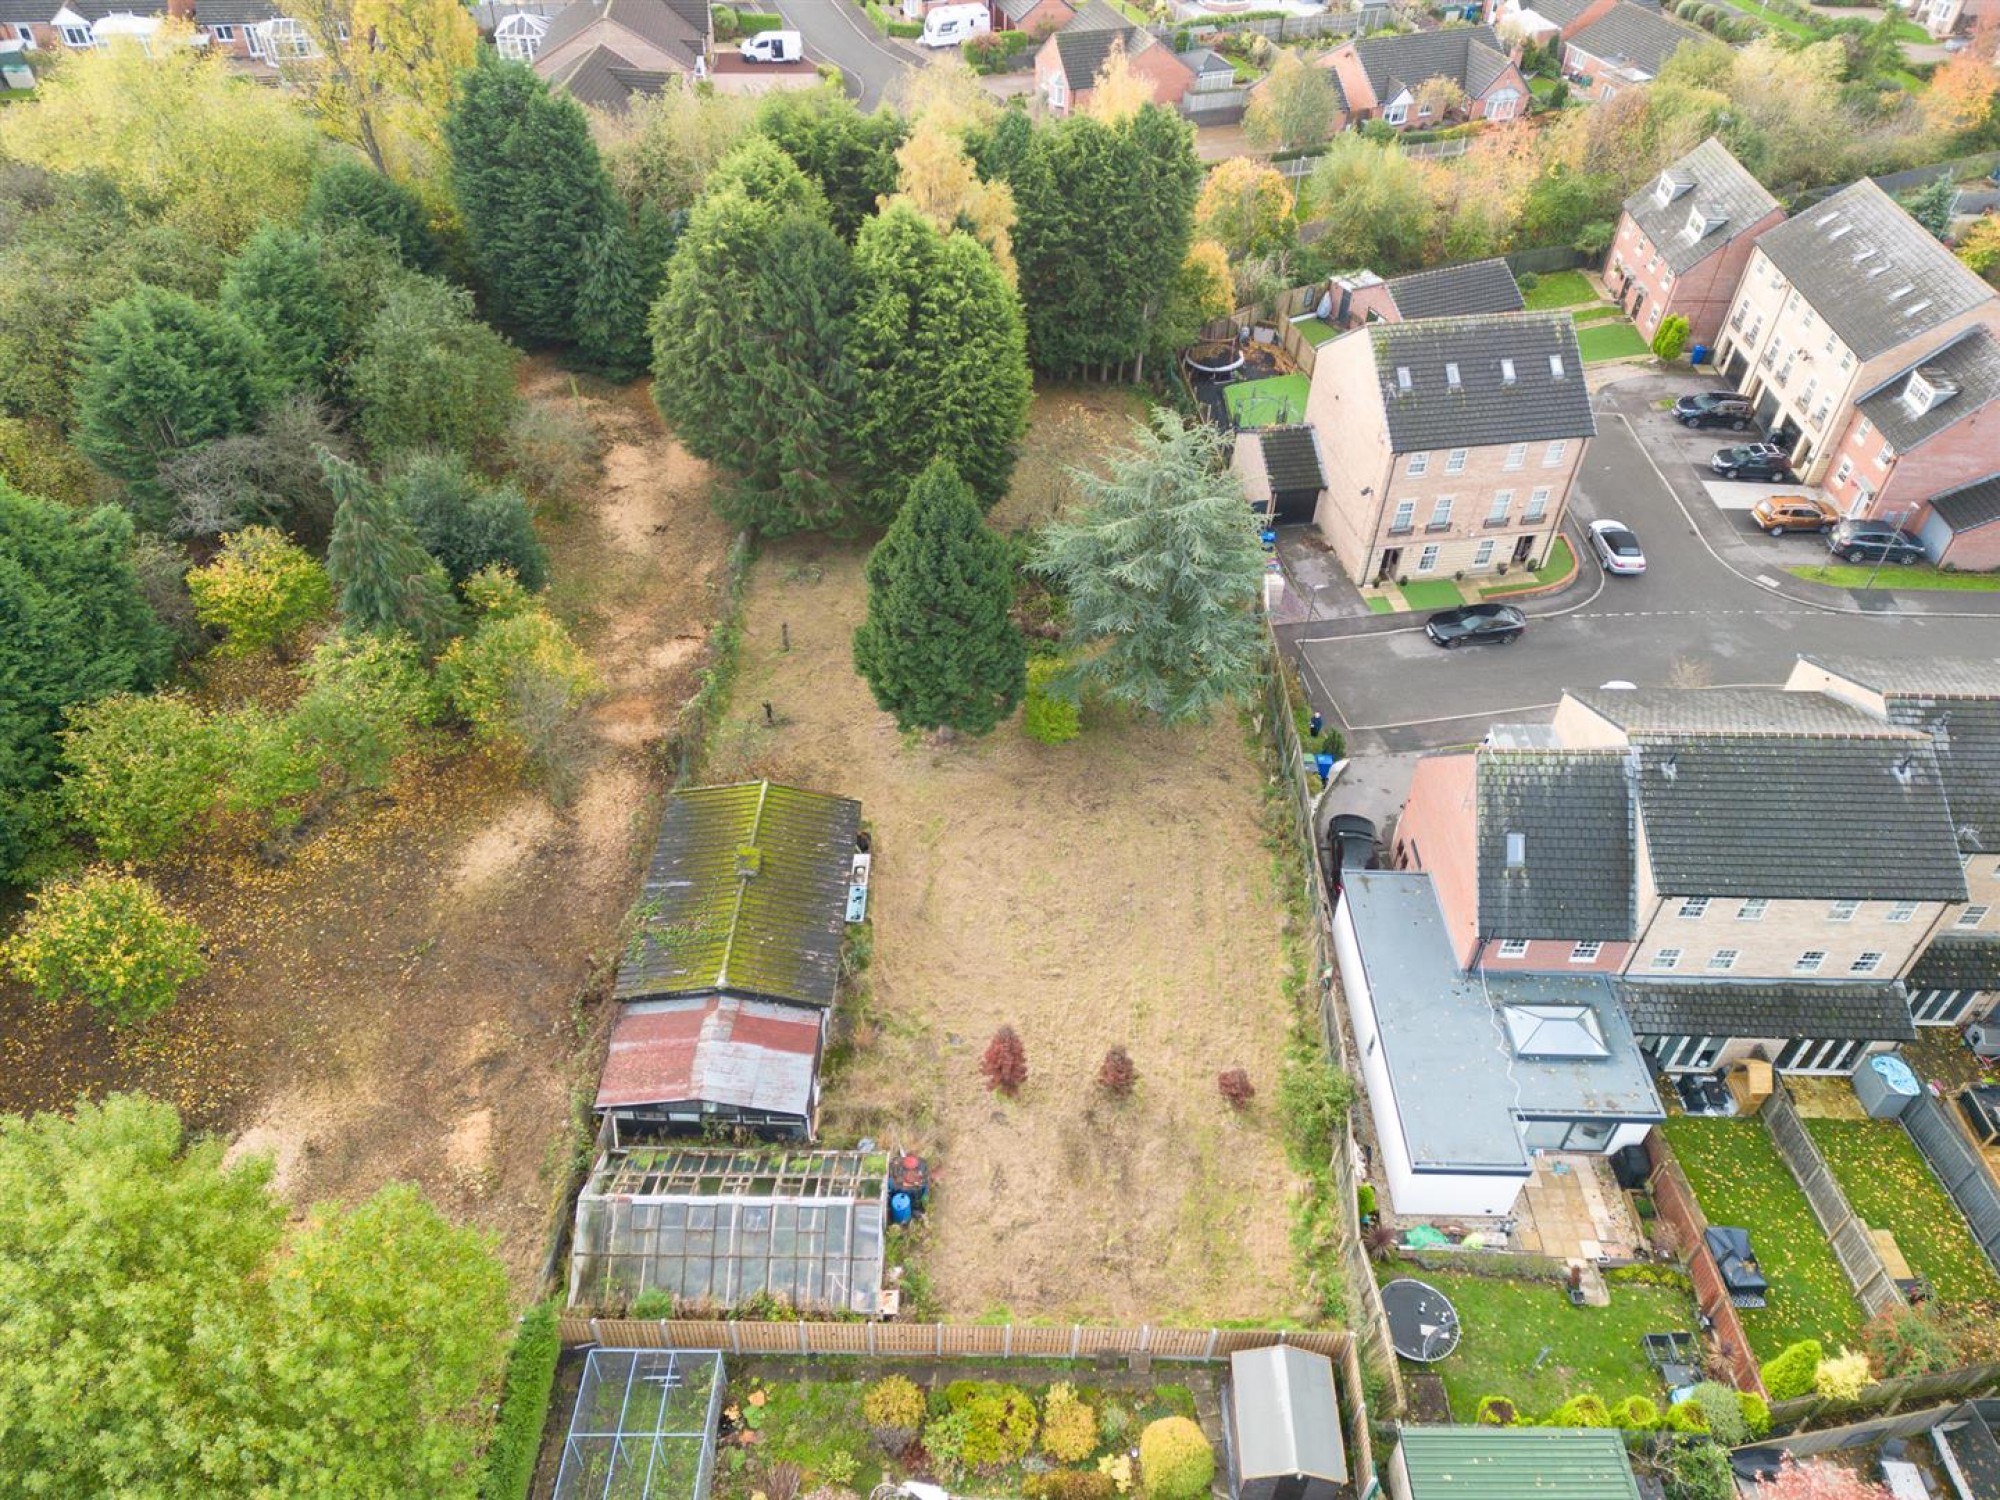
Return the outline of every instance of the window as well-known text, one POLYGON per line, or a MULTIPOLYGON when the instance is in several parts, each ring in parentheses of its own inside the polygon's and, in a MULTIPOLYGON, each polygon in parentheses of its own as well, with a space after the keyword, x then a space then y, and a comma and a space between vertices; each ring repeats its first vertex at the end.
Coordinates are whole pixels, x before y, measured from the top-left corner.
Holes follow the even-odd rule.
POLYGON ((233 43, 236 38, 236 27, 232 25, 216 25, 208 28, 213 41, 224 43, 233 43))
POLYGON ((1525 833, 1517 831, 1508 831, 1505 836, 1505 851, 1506 867, 1511 870, 1519 870, 1525 868, 1525 833))
POLYGON ((1434 500, 1432 512, 1426 528, 1433 530, 1448 528, 1451 522, 1454 500, 1452 496, 1439 496, 1434 500))
POLYGON ((1714 1067, 1728 1041, 1727 1037, 1693 1036, 1682 1035, 1661 1038, 1651 1044, 1650 1050, 1662 1070, 1671 1072, 1706 1071, 1714 1067))
POLYGON ((1393 125, 1402 125, 1407 117, 1407 104, 1398 103, 1390 106, 1385 110, 1383 118, 1386 123, 1393 125))
POLYGON ((13 28, 15 38, 25 50, 34 50, 37 46, 32 26, 28 24, 16 24, 13 28))
POLYGON ((1680 905, 1678 916, 1685 919, 1699 919, 1705 916, 1710 898, 1702 896, 1685 898, 1680 905))
POLYGON ((1818 379, 1815 377, 1808 381, 1800 396, 1800 403, 1802 408, 1811 405, 1818 388, 1818 379))
POLYGON ((1542 520, 1545 514, 1551 491, 1546 487, 1539 487, 1532 490, 1523 515, 1524 522, 1532 523, 1542 520))
POLYGON ((1862 417, 1856 429, 1855 438, 1857 443, 1866 441, 1872 431, 1872 425, 1869 419, 1862 417))
MULTIPOLYGON (((1503 467, 1508 470, 1519 470, 1524 464, 1528 445, 1524 443, 1515 443, 1509 447, 1503 467)), ((1504 361, 1502 366, 1511 367, 1511 361, 1504 361)), ((1511 371, 1509 370, 1509 380, 1511 384, 1511 371)))
POLYGON ((67 47, 83 49, 90 48, 93 44, 92 34, 88 26, 76 26, 66 25, 60 28, 60 38, 67 47))
POLYGON ((1658 971, 1671 971, 1678 968, 1682 955, 1682 950, 1676 947, 1660 948, 1653 957, 1650 967, 1658 971))
POLYGON ((1440 550, 1438 544, 1428 544, 1423 549, 1418 562, 1417 573, 1428 573, 1435 570, 1440 550))
POLYGON ((1569 959, 1570 963, 1589 963, 1597 960, 1602 950, 1602 941, 1577 941, 1573 946, 1569 959))
POLYGON ((1567 445, 1562 439, 1548 443, 1542 463, 1544 467, 1555 467, 1561 464, 1565 458, 1567 445))
POLYGON ((1495 543, 1493 539, 1489 538, 1481 541, 1475 551, 1471 566, 1475 569, 1482 569, 1491 565, 1495 548, 1495 543))
POLYGON ((1420 120, 1430 118, 1433 112, 1431 105, 1425 101, 1418 101, 1419 105, 1418 112, 1418 117, 1420 120))
POLYGON ((1851 921, 1859 910, 1860 902, 1853 900, 1841 900, 1833 903, 1829 908, 1826 919, 1830 922, 1843 923, 1851 921))
POLYGON ((1913 993, 1911 1000, 1911 1017, 1917 1025, 1950 1026, 1958 1022, 1979 992, 1971 990, 1931 990, 1913 993))
POLYGON ((1850 965, 1850 972, 1856 974, 1872 974, 1878 970, 1884 955, 1880 952, 1871 950, 1860 953, 1850 965))
POLYGON ((1735 918, 1740 921, 1753 922, 1762 920, 1768 906, 1768 900, 1764 898, 1747 898, 1739 907, 1735 918))
POLYGON ((1832 1039, 1806 1038, 1792 1041, 1781 1050, 1775 1064, 1781 1071, 1793 1073, 1845 1074, 1851 1070, 1864 1043, 1855 1039, 1832 1039))
MULTIPOLYGON (((1500 365, 1502 384, 1510 386, 1516 383, 1517 379, 1515 364, 1513 358, 1501 358, 1500 365)), ((1526 444, 1516 444, 1510 451, 1510 459, 1514 453, 1525 455, 1526 444)), ((1510 462, 1508 467, 1518 467, 1518 462, 1510 462)))
POLYGON ((1893 923, 1906 923, 1912 920, 1917 910, 1917 903, 1912 901, 1900 901, 1893 904, 1886 916, 1887 921, 1893 923))
POLYGON ((1958 916, 1954 925, 1959 928, 1967 929, 1979 927, 1989 913, 1990 907, 1986 905, 1968 905, 1958 916))
POLYGON ((1466 466, 1467 454, 1467 449, 1457 449, 1449 451, 1446 469, 1446 474, 1458 474, 1463 472, 1466 466))
POLYGON ((1410 477, 1422 477, 1428 472, 1429 455, 1425 453, 1416 453, 1411 455, 1408 462, 1407 473, 1410 477))
POLYGON ((1817 973, 1826 958, 1825 950, 1807 950, 1800 955, 1794 966, 1794 972, 1804 974, 1817 973))
POLYGON ((1712 972, 1726 972, 1733 969, 1739 956, 1739 949, 1718 949, 1707 959, 1706 968, 1712 972))
POLYGON ((1886 468, 1893 460, 1895 456, 1892 446, 1885 441, 1877 451, 1874 461, 1877 468, 1886 468))
POLYGON ((1503 523, 1507 520, 1514 494, 1513 490, 1501 490, 1495 492, 1489 507, 1487 519, 1489 525, 1503 523))
POLYGON ((1527 940, 1521 939, 1506 939, 1501 942, 1499 950, 1500 957, 1517 959, 1527 956, 1529 944, 1527 940))
POLYGON ((1838 485, 1847 483, 1853 471, 1853 460, 1844 456, 1836 471, 1833 482, 1838 485))
POLYGON ((1391 525, 1392 534, 1413 531, 1415 500, 1403 500, 1396 503, 1391 525))

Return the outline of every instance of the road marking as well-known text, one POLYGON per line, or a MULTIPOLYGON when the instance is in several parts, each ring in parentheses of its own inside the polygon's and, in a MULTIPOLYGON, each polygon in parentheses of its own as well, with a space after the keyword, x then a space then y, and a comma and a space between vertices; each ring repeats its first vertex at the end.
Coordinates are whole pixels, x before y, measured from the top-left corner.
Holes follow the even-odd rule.
POLYGON ((1780 589, 1781 585, 1779 581, 1767 574, 1760 574, 1755 577, 1755 582, 1770 590, 1776 591, 1780 589))

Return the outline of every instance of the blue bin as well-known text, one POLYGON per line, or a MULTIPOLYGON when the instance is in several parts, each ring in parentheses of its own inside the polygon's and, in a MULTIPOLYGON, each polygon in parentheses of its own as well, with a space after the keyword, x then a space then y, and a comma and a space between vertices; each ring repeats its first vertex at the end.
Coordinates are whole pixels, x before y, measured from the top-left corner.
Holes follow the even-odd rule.
POLYGON ((1692 348, 1690 355, 1691 364, 1698 366, 1708 363, 1710 348, 1705 344, 1697 343, 1692 348))
POLYGON ((908 1192, 899 1191, 892 1194, 889 1199, 890 1219, 891 1223, 897 1225, 907 1224, 912 1216, 913 1205, 911 1196, 908 1192))

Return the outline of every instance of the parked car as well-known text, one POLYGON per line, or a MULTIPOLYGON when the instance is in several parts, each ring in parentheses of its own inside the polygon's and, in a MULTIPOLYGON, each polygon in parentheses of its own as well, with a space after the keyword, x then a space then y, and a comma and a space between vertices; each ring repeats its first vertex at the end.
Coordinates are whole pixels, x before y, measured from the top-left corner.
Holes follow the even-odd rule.
POLYGON ((1425 631, 1428 638, 1443 648, 1452 649, 1468 642, 1511 644, 1525 632, 1526 620, 1522 612, 1513 606, 1489 603, 1467 606, 1434 614, 1427 621, 1425 631))
POLYGON ((1711 468, 1724 478, 1781 481, 1791 477, 1787 452, 1773 443, 1753 443, 1738 445, 1720 450, 1711 459, 1711 468))
POLYGON ((1600 520, 1590 523, 1588 530, 1589 540, 1601 564, 1608 573, 1629 576, 1643 574, 1646 568, 1645 558, 1635 534, 1621 523, 1613 520, 1600 520))
POLYGON ((1746 398, 1727 391, 1706 391, 1678 398, 1671 412, 1677 421, 1688 428, 1726 427, 1739 432, 1747 430, 1754 422, 1754 408, 1746 398))
POLYGON ((803 57, 801 32, 788 30, 765 30, 742 40, 739 46, 739 56, 746 61, 783 63, 800 61, 803 57))
POLYGON ((1850 563, 1879 560, 1908 565, 1923 560, 1927 554, 1922 544, 1910 533, 1888 522, 1865 520, 1847 520, 1839 523, 1827 536, 1828 551, 1850 563))
POLYGON ((1821 498, 1799 495, 1771 495, 1761 499, 1751 508, 1751 515, 1758 528, 1775 537, 1789 533, 1806 532, 1827 533, 1840 521, 1839 510, 1831 503, 1821 498))
POLYGON ((1331 884, 1337 892, 1344 885, 1343 872, 1350 869, 1372 870, 1381 868, 1379 836, 1375 825, 1368 817, 1352 814, 1340 814, 1331 819, 1326 836, 1327 865, 1331 884))

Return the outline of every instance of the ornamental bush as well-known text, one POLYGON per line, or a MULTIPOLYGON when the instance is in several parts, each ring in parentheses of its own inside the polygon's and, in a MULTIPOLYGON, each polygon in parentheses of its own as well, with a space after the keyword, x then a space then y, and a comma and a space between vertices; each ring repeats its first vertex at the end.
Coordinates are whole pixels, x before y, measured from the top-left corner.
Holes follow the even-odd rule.
POLYGON ((1074 1463, 1089 1457, 1098 1445, 1098 1427, 1096 1414, 1092 1407, 1078 1398, 1073 1386, 1066 1382, 1058 1382, 1050 1387, 1044 1398, 1041 1443, 1042 1452, 1061 1462, 1074 1463))
POLYGON ((31 908, 13 939, 1 951, 14 975, 45 1001, 81 1000, 102 1012, 113 1025, 144 1020, 172 1005, 182 987, 204 970, 199 927, 174 913, 151 884, 134 876, 97 871, 43 888, 30 896, 31 908))
POLYGON ((1547 1418, 1545 1425, 1557 1427, 1607 1428, 1613 1425, 1610 1413, 1603 1400, 1594 1394, 1585 1392, 1572 1397, 1556 1408, 1547 1418))
POLYGON ((1079 736, 1082 722, 1080 704, 1072 698, 1062 696, 1055 685, 1065 669, 1066 663, 1059 657, 1038 656, 1028 661, 1022 731, 1031 739, 1039 743, 1053 745, 1065 743, 1079 736))
POLYGON ((960 1456, 969 1467, 990 1471, 1018 1461, 1030 1451, 1038 1425, 1033 1400, 1017 1386, 981 1382, 981 1389, 960 1407, 968 1421, 960 1456))
POLYGON ((1751 1436, 1736 1389, 1713 1381, 1703 1381, 1696 1386, 1689 1399, 1706 1416, 1709 1432, 1715 1441, 1726 1447, 1735 1447, 1747 1442, 1751 1436))
POLYGON ((1048 1473, 1026 1475, 1023 1481, 1022 1490, 1026 1500, 1110 1500, 1119 1491, 1114 1476, 1101 1470, 1056 1470, 1048 1473))
POLYGON ((303 629, 332 612, 332 587, 324 566, 273 527, 251 526, 224 537, 222 551, 211 565, 189 571, 185 580, 200 624, 225 633, 217 655, 243 657, 270 648, 282 658, 303 629))
POLYGON ((1791 1344, 1762 1366, 1760 1371, 1763 1385, 1773 1401, 1782 1401, 1806 1394, 1814 1388, 1815 1376, 1823 1355, 1822 1347, 1817 1340, 1808 1339, 1791 1344))
POLYGON ((1762 1397, 1752 1392, 1738 1392, 1739 1408, 1752 1439, 1762 1438, 1770 1432, 1772 1420, 1769 1403, 1762 1397))
POLYGON ((1836 1401, 1857 1400, 1873 1379, 1867 1353, 1843 1348, 1837 1357, 1819 1361, 1814 1379, 1814 1389, 1821 1395, 1836 1401))
POLYGON ((1199 1426, 1187 1417, 1169 1416, 1150 1422, 1142 1432, 1139 1445, 1141 1477, 1146 1495, 1152 1500, 1199 1500, 1208 1493, 1215 1474, 1214 1452, 1199 1426))
POLYGON ((1658 1405, 1648 1397, 1635 1395, 1620 1400, 1611 1410, 1612 1423, 1617 1428, 1629 1431, 1648 1431, 1658 1427, 1662 1421, 1658 1405))
POLYGON ((1689 1434, 1706 1434, 1708 1430, 1708 1420, 1706 1412, 1690 1399, 1671 1406, 1665 1412, 1663 1425, 1668 1431, 1689 1434))
POLYGON ((908 1445, 922 1425, 925 1414, 924 1393, 911 1381, 902 1375, 890 1375, 868 1385, 862 1394, 862 1414, 876 1442, 886 1452, 897 1455, 908 1445))
POLYGON ((1511 1398, 1495 1395, 1488 1395, 1480 1398, 1476 1408, 1475 1421, 1476 1425, 1511 1426, 1519 1420, 1520 1414, 1517 1403, 1511 1398))

